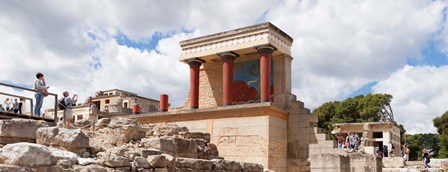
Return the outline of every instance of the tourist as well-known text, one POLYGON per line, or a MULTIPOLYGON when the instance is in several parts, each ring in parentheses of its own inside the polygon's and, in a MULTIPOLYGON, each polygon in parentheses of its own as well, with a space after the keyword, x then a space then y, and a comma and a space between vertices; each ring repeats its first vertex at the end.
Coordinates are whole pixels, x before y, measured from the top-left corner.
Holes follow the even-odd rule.
POLYGON ((63 92, 63 96, 62 101, 64 104, 62 106, 66 107, 63 109, 64 111, 63 115, 64 113, 65 127, 68 128, 69 128, 73 117, 72 111, 74 103, 75 105, 78 99, 78 97, 75 93, 74 95, 71 99, 69 96, 69 92, 68 91, 64 91, 66 92, 63 92))
POLYGON ((24 114, 26 112, 25 99, 24 98, 20 98, 19 107, 19 114, 24 114))
POLYGON ((19 104, 18 99, 14 99, 13 108, 13 112, 17 114, 19 111, 19 104))
POLYGON ((6 110, 4 109, 2 104, 0 104, 0 112, 4 112, 6 110))
POLYGON ((35 116, 40 117, 41 113, 41 109, 43 104, 43 100, 46 95, 48 94, 47 89, 50 87, 46 85, 43 73, 42 75, 40 72, 36 74, 36 79, 34 84, 34 88, 36 91, 35 97, 36 101, 34 109, 34 112, 35 116))
POLYGON ((430 164, 428 163, 430 163, 430 159, 431 155, 426 149, 423 149, 422 154, 423 152, 423 160, 424 168, 431 168, 430 164))
POLYGON ((350 147, 349 143, 349 139, 350 133, 348 133, 345 139, 345 144, 346 148, 349 148, 350 147))
POLYGON ((12 111, 12 106, 11 108, 12 104, 11 99, 10 98, 6 98, 4 102, 5 104, 6 112, 8 112, 12 111))
POLYGON ((409 149, 407 144, 404 144, 403 149, 403 158, 406 164, 406 161, 410 161, 409 160, 410 149, 409 149))
POLYGON ((357 151, 358 151, 359 147, 361 143, 361 139, 358 134, 355 134, 355 143, 354 150, 357 151))
POLYGON ((388 148, 388 153, 390 157, 391 157, 395 156, 393 155, 394 149, 394 145, 389 141, 388 145, 387 145, 389 149, 388 148))
POLYGON ((343 147, 344 143, 344 137, 340 135, 336 135, 337 142, 338 144, 338 148, 342 149, 344 146, 343 147))
POLYGON ((389 154, 388 150, 388 146, 387 145, 383 145, 383 157, 388 157, 388 152, 389 154))
POLYGON ((356 142, 356 138, 354 133, 351 133, 350 137, 349 138, 350 149, 354 149, 355 147, 356 142))
POLYGON ((383 155, 382 151, 381 151, 379 146, 378 146, 376 147, 375 148, 375 155, 378 157, 383 157, 383 155))

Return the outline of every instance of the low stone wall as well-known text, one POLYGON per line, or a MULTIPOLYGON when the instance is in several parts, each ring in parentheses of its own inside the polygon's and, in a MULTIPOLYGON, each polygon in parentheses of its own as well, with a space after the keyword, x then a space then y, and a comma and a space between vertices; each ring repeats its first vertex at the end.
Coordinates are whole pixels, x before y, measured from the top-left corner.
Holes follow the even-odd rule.
POLYGON ((401 157, 386 157, 382 158, 383 169, 384 168, 401 168, 405 167, 405 163, 403 158, 401 157))
POLYGON ((10 120, 0 120, 0 144, 5 144, 21 142, 28 142, 35 143, 36 141, 36 130, 41 127, 45 127, 49 126, 47 122, 28 119, 14 119, 10 120))
POLYGON ((350 159, 346 156, 339 155, 335 154, 313 154, 311 155, 310 156, 310 162, 311 162, 310 166, 311 172, 321 172, 325 171, 332 172, 346 172, 350 171, 350 159))
POLYGON ((357 154, 359 153, 345 155, 341 154, 334 154, 325 153, 321 154, 310 154, 310 166, 311 172, 331 171, 332 172, 382 172, 382 165, 381 158, 378 158, 372 155, 366 154, 357 154))

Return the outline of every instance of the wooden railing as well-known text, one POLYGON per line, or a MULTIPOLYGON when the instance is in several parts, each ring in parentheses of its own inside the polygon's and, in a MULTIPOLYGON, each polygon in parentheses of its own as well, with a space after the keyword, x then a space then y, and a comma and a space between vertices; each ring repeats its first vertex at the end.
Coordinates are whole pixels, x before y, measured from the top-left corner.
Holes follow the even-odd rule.
MULTIPOLYGON (((49 96, 54 96, 55 103, 54 104, 54 124, 55 126, 58 120, 57 116, 58 102, 58 95, 53 93, 48 93, 49 96)), ((33 92, 37 93, 38 91, 33 89, 17 86, 0 82, 0 86, 3 86, 12 88, 22 90, 33 92)), ((32 114, 33 116, 33 110, 31 110, 31 116, 32 114)), ((32 109, 33 106, 31 106, 31 109, 32 109)), ((9 93, 4 93, 7 94, 9 93)), ((13 94, 8 94, 11 95, 13 94)), ((31 101, 32 103, 32 98, 31 101)), ((24 98, 23 96, 22 98, 24 98)))

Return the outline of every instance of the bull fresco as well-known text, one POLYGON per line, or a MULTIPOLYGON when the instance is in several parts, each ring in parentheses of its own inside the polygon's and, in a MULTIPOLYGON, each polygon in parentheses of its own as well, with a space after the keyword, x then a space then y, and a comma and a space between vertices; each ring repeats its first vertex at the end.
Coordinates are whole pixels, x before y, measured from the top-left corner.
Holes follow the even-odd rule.
MULTIPOLYGON (((241 102, 245 102, 256 101, 260 99, 260 60, 253 60, 251 61, 247 61, 234 64, 234 72, 233 93, 233 98, 234 102, 240 103, 241 102)), ((274 72, 273 61, 271 61, 271 71, 270 82, 271 96, 273 93, 273 74, 274 72)))

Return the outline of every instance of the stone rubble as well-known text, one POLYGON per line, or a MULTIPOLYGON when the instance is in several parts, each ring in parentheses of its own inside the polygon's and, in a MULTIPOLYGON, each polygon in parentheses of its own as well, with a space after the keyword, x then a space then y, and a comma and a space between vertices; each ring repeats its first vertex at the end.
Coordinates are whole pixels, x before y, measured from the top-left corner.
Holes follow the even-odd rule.
MULTIPOLYGON (((117 171, 162 172, 190 172, 201 171, 208 172, 217 171, 221 172, 234 171, 259 172, 263 171, 263 166, 259 164, 224 160, 219 154, 217 147, 210 142, 210 133, 189 132, 187 128, 168 124, 139 126, 135 120, 119 118, 104 118, 97 121, 94 132, 90 128, 76 129, 67 129, 55 127, 48 127, 48 124, 32 120, 22 120, 0 121, 0 128, 5 126, 12 127, 16 123, 30 125, 17 132, 10 134, 0 131, 0 136, 13 136, 17 138, 28 138, 27 142, 10 142, 0 149, 0 171, 45 171, 66 172, 70 171, 83 172, 113 172, 117 171)), ((82 123, 87 125, 87 121, 82 123)))

